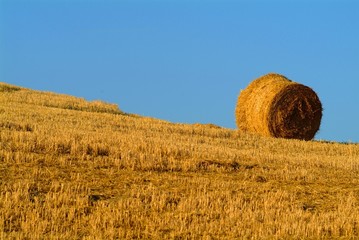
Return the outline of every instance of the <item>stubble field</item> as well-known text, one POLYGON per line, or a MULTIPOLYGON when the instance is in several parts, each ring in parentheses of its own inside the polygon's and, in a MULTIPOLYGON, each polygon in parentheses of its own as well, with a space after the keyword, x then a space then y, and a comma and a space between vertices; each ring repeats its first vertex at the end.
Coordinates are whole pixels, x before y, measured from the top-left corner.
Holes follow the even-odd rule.
POLYGON ((255 136, 209 124, 177 124, 121 112, 117 106, 99 101, 89 102, 83 99, 57 94, 30 90, 0 83, 0 239, 9 239, 164 239, 331 239, 335 238, 354 239, 359 238, 359 144, 274 139, 255 136))

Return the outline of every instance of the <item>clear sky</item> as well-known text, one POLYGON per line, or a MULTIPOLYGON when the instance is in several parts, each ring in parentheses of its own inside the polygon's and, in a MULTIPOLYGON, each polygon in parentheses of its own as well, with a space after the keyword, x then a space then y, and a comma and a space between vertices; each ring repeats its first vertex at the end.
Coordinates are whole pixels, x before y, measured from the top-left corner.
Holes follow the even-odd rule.
POLYGON ((359 0, 311 0, 255 1, 205 0, 117 0, 88 0, 0 0, 0 81, 35 89, 70 94, 90 100, 98 99, 118 104, 123 111, 183 123, 212 123, 229 128, 236 128, 234 113, 238 92, 256 78, 270 72, 277 72, 293 80, 312 87, 318 94, 323 104, 324 112, 321 129, 316 138, 326 140, 359 142, 359 0))

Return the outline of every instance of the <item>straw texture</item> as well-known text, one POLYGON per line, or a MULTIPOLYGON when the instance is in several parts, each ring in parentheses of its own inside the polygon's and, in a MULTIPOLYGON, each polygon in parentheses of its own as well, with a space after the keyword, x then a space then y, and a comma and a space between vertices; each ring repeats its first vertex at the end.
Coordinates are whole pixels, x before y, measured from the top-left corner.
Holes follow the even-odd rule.
POLYGON ((320 126, 322 115, 322 105, 316 93, 310 88, 292 81, 280 74, 270 73, 255 80, 244 90, 239 95, 236 108, 236 123, 238 128, 244 131, 255 133, 265 136, 294 139, 310 140, 313 139, 320 126))

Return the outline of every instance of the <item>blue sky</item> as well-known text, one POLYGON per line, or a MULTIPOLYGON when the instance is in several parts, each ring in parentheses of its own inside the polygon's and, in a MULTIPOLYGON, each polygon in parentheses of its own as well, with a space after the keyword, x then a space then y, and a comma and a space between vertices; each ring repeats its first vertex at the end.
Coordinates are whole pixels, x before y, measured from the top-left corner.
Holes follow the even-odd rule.
POLYGON ((212 123, 229 128, 236 128, 234 114, 238 93, 256 78, 270 72, 277 72, 293 80, 312 87, 318 94, 323 104, 324 112, 321 129, 316 138, 330 140, 359 142, 359 1, 339 0, 287 1, 171 0, 142 1, 80 0, 27 1, 13 0, 0 0, 0 81, 35 89, 62 93, 83 97, 89 100, 99 99, 118 104, 123 111, 183 123, 212 123))

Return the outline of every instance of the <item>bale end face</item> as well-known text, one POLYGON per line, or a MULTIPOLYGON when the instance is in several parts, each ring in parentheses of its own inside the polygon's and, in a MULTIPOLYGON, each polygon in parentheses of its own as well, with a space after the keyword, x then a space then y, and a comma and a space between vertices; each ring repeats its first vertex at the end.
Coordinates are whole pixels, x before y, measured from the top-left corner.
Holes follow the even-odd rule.
POLYGON ((276 99, 272 104, 270 113, 268 117, 268 124, 269 130, 274 137, 293 139, 309 140, 313 139, 318 130, 319 130, 322 116, 322 105, 316 93, 309 87, 299 84, 293 84, 295 85, 290 85, 285 88, 277 95, 276 99))

